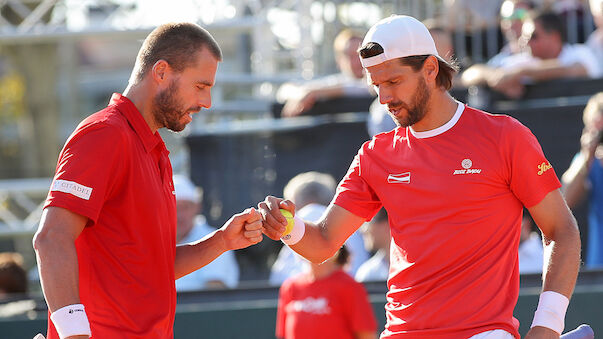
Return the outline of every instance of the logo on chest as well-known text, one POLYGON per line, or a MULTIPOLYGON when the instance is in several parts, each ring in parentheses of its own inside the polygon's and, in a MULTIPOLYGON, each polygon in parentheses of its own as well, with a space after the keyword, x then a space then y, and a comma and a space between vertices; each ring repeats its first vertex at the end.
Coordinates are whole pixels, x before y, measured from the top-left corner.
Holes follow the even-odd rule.
POLYGON ((410 184, 411 174, 410 172, 404 172, 406 173, 394 174, 389 174, 387 178, 387 182, 389 183, 396 184, 402 183, 403 184, 410 184))
POLYGON ((461 163, 462 169, 455 169, 453 173, 453 175, 461 175, 476 174, 480 174, 482 170, 483 169, 478 169, 472 168, 473 164, 472 160, 467 158, 461 161, 461 163))

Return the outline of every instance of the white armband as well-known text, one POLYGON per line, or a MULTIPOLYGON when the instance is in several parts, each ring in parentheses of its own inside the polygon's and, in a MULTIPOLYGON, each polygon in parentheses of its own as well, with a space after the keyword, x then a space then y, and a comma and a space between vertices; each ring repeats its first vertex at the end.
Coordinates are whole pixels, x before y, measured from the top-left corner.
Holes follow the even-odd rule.
POLYGON ((50 317, 61 339, 71 336, 80 335, 84 335, 91 336, 91 331, 88 319, 84 309, 84 305, 80 304, 73 304, 61 308, 51 313, 50 317))
POLYGON ((305 222, 300 218, 296 215, 293 219, 294 223, 292 230, 287 234, 281 237, 281 240, 286 244, 290 246, 295 244, 301 240, 305 232, 305 222))
POLYGON ((564 326, 564 321, 567 308, 569 304, 569 299, 565 296, 557 292, 551 291, 544 291, 540 296, 538 305, 531 327, 540 326, 549 328, 560 334, 563 332, 564 326))

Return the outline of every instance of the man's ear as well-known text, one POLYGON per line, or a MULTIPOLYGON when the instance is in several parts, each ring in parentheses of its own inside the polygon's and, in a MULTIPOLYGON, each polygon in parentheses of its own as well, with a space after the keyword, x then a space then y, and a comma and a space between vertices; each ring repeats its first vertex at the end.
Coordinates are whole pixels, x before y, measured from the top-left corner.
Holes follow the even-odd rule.
POLYGON ((424 61, 422 69, 425 79, 426 82, 431 82, 435 83, 437 76, 439 72, 439 65, 438 58, 433 55, 431 55, 424 61))
POLYGON ((165 60, 161 59, 155 63, 151 69, 151 74, 153 78, 157 83, 161 83, 162 82, 166 79, 167 75, 167 74, 170 70, 169 64, 165 60))

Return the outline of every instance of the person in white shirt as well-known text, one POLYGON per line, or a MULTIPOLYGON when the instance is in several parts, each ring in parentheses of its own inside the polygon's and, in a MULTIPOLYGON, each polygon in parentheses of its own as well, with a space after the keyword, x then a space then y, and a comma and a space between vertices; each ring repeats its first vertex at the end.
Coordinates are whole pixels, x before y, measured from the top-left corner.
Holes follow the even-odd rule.
POLYGON ((382 208, 373 218, 370 223, 367 223, 360 228, 364 234, 365 245, 374 255, 361 265, 356 273, 355 278, 358 282, 375 281, 383 281, 387 280, 389 273, 391 235, 387 211, 382 208))
POLYGON ((542 273, 543 267, 543 244, 540 235, 536 232, 534 232, 534 222, 527 212, 524 212, 524 215, 522 219, 520 241, 518 252, 519 270, 519 274, 542 273))
POLYGON ((599 67, 603 70, 603 0, 590 0, 590 9, 596 28, 596 30, 591 33, 586 42, 587 47, 592 51, 599 63, 599 67))
POLYGON ((510 98, 518 98, 524 95, 526 83, 565 78, 599 78, 603 73, 595 56, 587 46, 580 44, 565 44, 565 30, 561 17, 553 12, 536 13, 525 21, 522 27, 522 39, 529 47, 530 53, 519 53, 505 59, 498 67, 489 69, 481 79, 476 79, 474 74, 468 71, 462 75, 463 83, 465 86, 484 84, 510 98))
MULTIPOLYGON (((206 223, 205 217, 199 214, 201 210, 202 192, 200 188, 196 187, 186 176, 180 175, 174 175, 173 179, 176 198, 177 212, 177 244, 189 243, 198 240, 217 230, 206 223)), ((224 253, 213 261, 202 268, 176 280, 176 289, 178 292, 199 290, 211 288, 234 288, 237 286, 239 277, 239 268, 234 254, 231 250, 224 253)))
POLYGON ((362 34, 349 29, 344 29, 336 37, 333 44, 336 63, 340 72, 301 83, 284 83, 276 93, 277 101, 285 103, 281 115, 287 117, 302 115, 313 107, 315 102, 344 97, 359 97, 372 95, 364 77, 363 69, 356 51, 362 41, 362 34))
MULTIPOLYGON (((298 209, 296 215, 307 220, 319 220, 335 193, 336 183, 333 177, 328 174, 311 171, 299 174, 291 179, 284 188, 284 196, 295 203, 298 209)), ((272 266, 269 281, 270 285, 280 285, 288 278, 292 276, 310 270, 309 262, 290 249, 288 246, 283 246, 280 251, 276 260, 272 266)), ((344 269, 353 277, 360 266, 368 259, 369 255, 365 248, 361 233, 357 231, 347 240, 345 244, 350 253, 350 260, 348 264, 344 269)))

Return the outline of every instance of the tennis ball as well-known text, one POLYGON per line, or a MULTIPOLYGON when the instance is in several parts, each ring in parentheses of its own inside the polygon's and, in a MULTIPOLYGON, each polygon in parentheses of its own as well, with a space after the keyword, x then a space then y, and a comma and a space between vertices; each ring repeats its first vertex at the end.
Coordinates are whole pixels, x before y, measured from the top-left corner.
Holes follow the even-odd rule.
POLYGON ((289 211, 284 209, 280 209, 280 211, 285 218, 286 218, 288 223, 287 224, 285 231, 282 235, 283 236, 288 235, 293 229, 294 225, 294 221, 293 216, 289 211))

